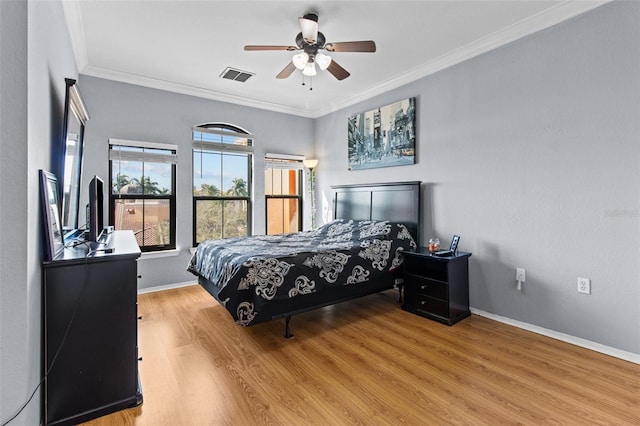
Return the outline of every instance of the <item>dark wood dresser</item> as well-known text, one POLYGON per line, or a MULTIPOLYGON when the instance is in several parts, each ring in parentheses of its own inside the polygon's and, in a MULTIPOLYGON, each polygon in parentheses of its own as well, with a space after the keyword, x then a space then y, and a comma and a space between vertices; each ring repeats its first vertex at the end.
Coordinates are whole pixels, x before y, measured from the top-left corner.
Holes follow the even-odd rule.
POLYGON ((420 247, 417 251, 404 253, 404 301, 402 305, 402 309, 443 323, 448 325, 452 325, 470 315, 469 298, 468 260, 472 253, 458 252, 455 256, 441 257, 431 255, 426 247, 420 247))
POLYGON ((137 320, 137 260, 141 253, 132 231, 115 231, 94 251, 83 245, 65 251, 53 261, 43 263, 43 370, 46 375, 43 393, 44 422, 48 425, 77 424, 115 411, 143 403, 138 373, 137 320))

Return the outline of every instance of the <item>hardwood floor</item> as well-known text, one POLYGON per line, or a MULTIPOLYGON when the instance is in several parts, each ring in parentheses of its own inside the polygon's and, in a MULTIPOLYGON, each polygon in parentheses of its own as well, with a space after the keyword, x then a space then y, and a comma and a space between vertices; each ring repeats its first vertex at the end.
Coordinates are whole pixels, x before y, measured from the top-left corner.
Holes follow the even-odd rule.
POLYGON ((391 291, 298 315, 291 322, 294 339, 283 339, 284 320, 244 328, 234 324, 229 314, 199 286, 139 295, 139 311, 143 318, 139 324, 140 367, 144 404, 91 421, 88 425, 368 425, 436 425, 449 424, 482 425, 518 424, 605 425, 640 425, 640 366, 474 315, 451 327, 401 311, 391 291))

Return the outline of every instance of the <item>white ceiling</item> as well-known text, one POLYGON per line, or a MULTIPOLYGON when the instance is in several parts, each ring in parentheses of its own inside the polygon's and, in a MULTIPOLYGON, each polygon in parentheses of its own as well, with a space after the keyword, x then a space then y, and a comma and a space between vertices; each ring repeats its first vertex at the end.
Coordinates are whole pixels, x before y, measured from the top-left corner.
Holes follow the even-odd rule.
POLYGON ((608 1, 477 0, 411 1, 293 1, 95 0, 62 0, 80 73, 129 83, 315 118, 397 87, 587 11, 608 1), (274 78, 291 60, 292 53, 287 51, 247 52, 242 49, 247 44, 295 45, 295 36, 300 30, 297 18, 310 11, 319 14, 319 30, 325 34, 327 42, 373 40, 378 44, 376 53, 331 53, 332 57, 352 75, 341 82, 324 70, 312 79, 313 91, 302 85, 302 74, 297 70, 287 79, 281 80, 274 78), (256 74, 245 83, 219 78, 226 66, 256 74))

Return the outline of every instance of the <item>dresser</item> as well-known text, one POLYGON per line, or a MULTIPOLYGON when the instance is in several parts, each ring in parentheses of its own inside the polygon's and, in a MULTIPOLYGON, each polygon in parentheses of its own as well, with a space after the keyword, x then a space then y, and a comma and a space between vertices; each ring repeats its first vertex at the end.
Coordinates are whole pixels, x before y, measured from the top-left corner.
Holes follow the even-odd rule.
POLYGON ((426 247, 421 247, 415 252, 403 253, 404 259, 403 267, 404 283, 404 300, 401 309, 448 325, 452 325, 470 315, 469 304, 469 293, 468 260, 472 253, 459 252, 454 256, 440 257, 431 255, 426 247))
POLYGON ((42 264, 43 306, 43 371, 47 373, 44 383, 43 405, 44 421, 47 425, 77 424, 121 409, 142 404, 142 395, 138 374, 137 319, 137 260, 141 254, 132 231, 115 231, 107 236, 102 245, 93 244, 93 250, 84 245, 66 249, 58 258, 42 264))

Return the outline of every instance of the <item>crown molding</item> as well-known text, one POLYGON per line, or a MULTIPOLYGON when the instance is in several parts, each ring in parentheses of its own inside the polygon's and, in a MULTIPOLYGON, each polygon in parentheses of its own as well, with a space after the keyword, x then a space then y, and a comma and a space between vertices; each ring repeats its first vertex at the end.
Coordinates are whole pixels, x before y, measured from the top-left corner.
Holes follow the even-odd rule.
POLYGON ((85 41, 85 35, 81 17, 80 2, 76 1, 62 0, 63 13, 64 13, 75 58, 78 71, 79 71, 86 67, 88 63, 87 52, 85 41))
POLYGON ((543 30, 608 3, 614 0, 579 1, 570 0, 553 7, 468 44, 394 78, 380 83, 375 86, 352 97, 330 105, 314 112, 314 118, 320 117, 382 94, 440 71, 500 47, 527 36, 543 30))
POLYGON ((340 110, 403 86, 437 72, 545 29, 606 4, 614 0, 569 0, 468 44, 456 50, 408 71, 403 74, 378 84, 355 95, 324 106, 314 110, 306 110, 296 107, 292 107, 272 102, 267 102, 172 82, 92 66, 88 65, 87 53, 82 25, 79 2, 63 0, 63 6, 78 68, 81 74, 208 99, 262 109, 314 119, 340 110))
POLYGON ((192 96, 240 105, 282 113, 310 118, 316 118, 312 111, 308 111, 275 103, 267 102, 197 87, 176 83, 166 81, 138 75, 91 66, 86 66, 80 71, 83 75, 95 77, 161 90, 192 96))

